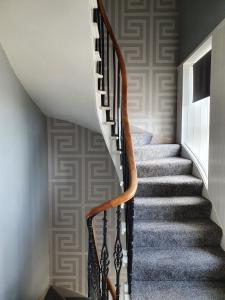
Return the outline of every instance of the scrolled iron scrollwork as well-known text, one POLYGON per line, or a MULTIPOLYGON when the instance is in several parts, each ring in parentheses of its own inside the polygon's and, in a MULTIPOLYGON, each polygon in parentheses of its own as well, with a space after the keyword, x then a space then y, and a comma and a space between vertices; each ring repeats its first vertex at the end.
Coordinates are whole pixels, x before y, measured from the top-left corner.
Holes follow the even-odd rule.
POLYGON ((100 267, 102 282, 102 300, 108 300, 109 295, 107 283, 107 279, 109 271, 109 264, 110 264, 108 248, 107 243, 107 213, 108 212, 104 211, 103 224, 103 243, 101 252, 100 267))
POLYGON ((97 251, 95 242, 93 226, 93 219, 89 218, 87 221, 88 232, 89 238, 88 261, 88 288, 89 294, 88 296, 93 300, 100 300, 101 298, 100 276, 100 269, 97 251))
POLYGON ((123 252, 121 240, 121 207, 119 206, 118 205, 116 213, 117 215, 117 228, 116 239, 115 243, 113 257, 114 255, 114 263, 116 274, 116 285, 115 283, 116 289, 116 299, 119 299, 120 293, 120 275, 122 266, 123 258, 123 252))

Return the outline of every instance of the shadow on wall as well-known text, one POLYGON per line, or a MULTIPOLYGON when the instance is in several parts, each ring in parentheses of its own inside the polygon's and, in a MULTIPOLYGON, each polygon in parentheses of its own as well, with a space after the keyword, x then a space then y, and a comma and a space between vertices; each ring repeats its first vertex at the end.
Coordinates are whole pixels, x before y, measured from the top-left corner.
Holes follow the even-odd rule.
POLYGON ((36 299, 44 290, 48 286, 49 276, 48 220, 47 171, 47 134, 46 119, 34 104, 21 85, 15 75, 0 45, 0 155, 1 163, 0 186, 0 197, 2 206, 0 220, 0 299, 12 299, 12 292, 15 296, 15 299, 36 299))

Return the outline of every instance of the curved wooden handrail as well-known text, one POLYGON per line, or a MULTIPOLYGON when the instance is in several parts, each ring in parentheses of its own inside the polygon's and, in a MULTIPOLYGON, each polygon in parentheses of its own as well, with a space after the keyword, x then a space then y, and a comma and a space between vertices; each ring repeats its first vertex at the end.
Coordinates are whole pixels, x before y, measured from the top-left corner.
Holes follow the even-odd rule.
MULTIPOLYGON (((126 147, 125 148, 126 153, 127 157, 127 162, 129 175, 129 185, 125 192, 122 193, 118 196, 102 204, 97 206, 89 211, 86 215, 86 219, 92 219, 97 215, 103 212, 116 207, 127 202, 133 198, 136 192, 137 188, 137 175, 136 166, 134 158, 132 141, 131 136, 128 115, 128 105, 127 92, 128 88, 126 68, 122 53, 118 44, 111 26, 106 13, 102 0, 98 0, 98 6, 102 19, 110 37, 117 56, 119 66, 121 71, 122 87, 122 121, 124 133, 124 138, 126 147)), ((117 299, 116 298, 116 293, 114 287, 111 282, 109 278, 107 278, 107 284, 113 300, 117 299)), ((96 246, 96 240, 94 236, 95 242, 94 240, 96 246)))
POLYGON ((127 91, 128 89, 126 68, 122 53, 118 44, 111 26, 106 13, 102 0, 98 0, 99 11, 100 11, 103 21, 106 27, 117 55, 119 66, 120 66, 122 82, 122 106, 123 114, 122 118, 124 134, 125 143, 126 147, 127 161, 129 172, 129 185, 127 190, 118 196, 92 209, 86 214, 86 218, 88 219, 93 217, 100 213, 112 208, 116 207, 127 202, 133 198, 136 192, 137 188, 137 175, 136 166, 134 158, 132 141, 131 136, 128 115, 128 106, 127 91))

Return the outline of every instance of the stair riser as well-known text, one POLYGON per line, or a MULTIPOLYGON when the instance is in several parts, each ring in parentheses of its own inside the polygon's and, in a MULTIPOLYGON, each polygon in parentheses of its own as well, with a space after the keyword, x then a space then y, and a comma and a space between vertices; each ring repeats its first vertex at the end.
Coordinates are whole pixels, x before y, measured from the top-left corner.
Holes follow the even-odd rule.
POLYGON ((202 189, 202 185, 201 183, 197 184, 181 184, 183 183, 177 184, 161 184, 153 183, 155 184, 147 183, 139 183, 136 195, 138 197, 162 197, 167 196, 165 197, 180 196, 194 196, 201 195, 202 189))
POLYGON ((167 147, 162 147, 158 148, 160 149, 159 151, 157 147, 152 148, 140 149, 134 149, 134 154, 136 162, 137 161, 145 161, 154 159, 167 158, 171 157, 175 157, 179 156, 180 152, 180 147, 178 146, 176 147, 172 147, 166 148, 167 147))
POLYGON ((203 232, 202 231, 196 232, 173 232, 164 230, 166 231, 160 232, 148 232, 150 231, 144 232, 134 231, 134 247, 151 247, 161 249, 169 249, 183 247, 203 247, 207 246, 210 247, 219 246, 222 235, 220 231, 215 231, 215 230, 203 232))
POLYGON ((143 146, 150 144, 152 139, 152 135, 145 133, 147 134, 143 133, 145 134, 132 134, 132 140, 134 147, 138 147, 143 146))
POLYGON ((182 207, 152 207, 146 208, 140 207, 135 207, 134 216, 135 220, 147 220, 151 221, 155 220, 160 221, 160 220, 177 221, 200 219, 206 219, 210 217, 211 210, 211 206, 207 205, 203 206, 199 206, 195 206, 191 207, 186 206, 182 207))
POLYGON ((192 163, 187 163, 183 164, 178 164, 176 165, 168 164, 160 166, 156 165, 150 165, 152 164, 146 165, 137 165, 137 170, 138 176, 139 178, 148 177, 170 176, 177 175, 186 175, 191 174, 192 168, 192 163))

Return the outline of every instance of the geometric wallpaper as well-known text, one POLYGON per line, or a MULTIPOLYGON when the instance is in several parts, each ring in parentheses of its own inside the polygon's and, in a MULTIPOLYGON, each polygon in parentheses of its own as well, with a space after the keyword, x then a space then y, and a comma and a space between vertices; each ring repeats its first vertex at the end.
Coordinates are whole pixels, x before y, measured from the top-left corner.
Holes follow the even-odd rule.
POLYGON ((175 141, 176 114, 176 101, 177 87, 176 70, 178 59, 178 19, 179 15, 178 4, 179 0, 105 0, 109 18, 125 58, 128 76, 128 92, 129 116, 132 124, 152 132, 154 136, 154 142, 170 143, 175 141))
MULTIPOLYGON (((116 196, 120 193, 120 189, 114 167, 105 145, 102 136, 82 127, 65 122, 53 119, 48 119, 49 174, 50 233, 49 231, 50 245, 50 267, 51 281, 53 284, 63 286, 70 289, 85 293, 87 289, 86 285, 87 279, 87 234, 85 218, 85 213, 91 208, 116 196)), ((114 221, 115 217, 112 211, 109 220, 109 241, 114 240, 115 228, 114 221)))

